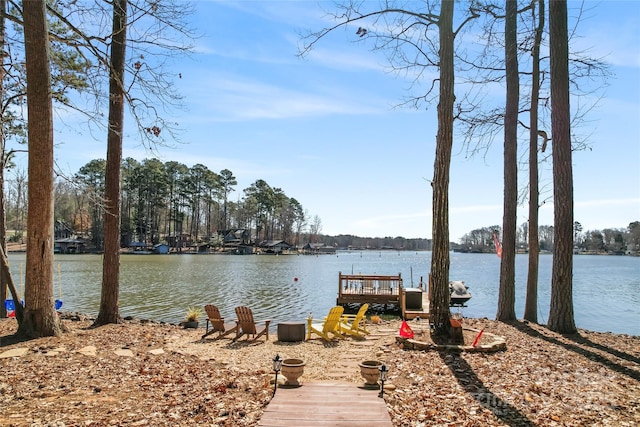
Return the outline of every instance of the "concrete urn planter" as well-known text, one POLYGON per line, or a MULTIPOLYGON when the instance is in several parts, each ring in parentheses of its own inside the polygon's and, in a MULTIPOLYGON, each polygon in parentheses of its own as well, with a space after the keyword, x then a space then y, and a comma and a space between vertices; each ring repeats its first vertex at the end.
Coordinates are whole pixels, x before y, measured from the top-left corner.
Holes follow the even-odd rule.
POLYGON ((379 371, 379 367, 382 365, 382 361, 372 360, 360 362, 359 364, 361 376, 365 379, 365 387, 370 388, 378 388, 379 371))
POLYGON ((293 386, 300 386, 298 379, 303 373, 306 363, 300 359, 285 359, 282 363, 281 374, 287 379, 284 385, 293 386))

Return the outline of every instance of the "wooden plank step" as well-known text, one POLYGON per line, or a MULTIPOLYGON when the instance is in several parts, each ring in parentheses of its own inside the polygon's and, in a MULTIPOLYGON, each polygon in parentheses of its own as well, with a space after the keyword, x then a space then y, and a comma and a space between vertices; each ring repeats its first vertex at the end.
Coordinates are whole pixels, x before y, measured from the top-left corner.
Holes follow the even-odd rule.
POLYGON ((297 388, 278 388, 274 397, 266 408, 258 425, 265 427, 282 427, 301 426, 318 427, 339 425, 349 427, 393 427, 384 399, 379 398, 377 390, 366 389, 351 383, 309 383, 297 388))
POLYGON ((377 421, 367 420, 363 421, 353 420, 336 420, 328 419, 320 420, 316 419, 312 420, 304 420, 304 424, 300 424, 300 420, 295 419, 293 420, 283 420, 267 418, 257 425, 263 427, 333 427, 339 426, 344 427, 388 427, 393 425, 385 421, 377 421))
POLYGON ((316 401, 315 405, 295 405, 298 407, 295 411, 291 411, 291 404, 270 404, 266 411, 277 412, 284 418, 310 419, 320 415, 332 414, 333 418, 340 419, 351 418, 355 417, 360 420, 377 420, 384 416, 387 412, 385 407, 376 408, 366 405, 362 408, 353 408, 347 414, 343 407, 337 407, 329 406, 321 407, 316 401), (299 411, 304 408, 303 414, 299 411))

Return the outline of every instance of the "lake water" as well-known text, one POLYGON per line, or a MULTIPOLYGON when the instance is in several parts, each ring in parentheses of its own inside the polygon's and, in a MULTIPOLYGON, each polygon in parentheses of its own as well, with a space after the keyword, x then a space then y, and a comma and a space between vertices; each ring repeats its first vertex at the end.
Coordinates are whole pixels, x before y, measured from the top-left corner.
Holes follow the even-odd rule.
MULTIPOLYGON (((311 311, 315 317, 323 317, 335 303, 338 290, 338 274, 402 274, 405 287, 417 286, 422 275, 426 283, 430 268, 431 252, 353 251, 321 256, 225 255, 125 255, 121 256, 120 315, 177 323, 181 321, 187 308, 212 303, 218 306, 225 317, 234 317, 234 307, 245 304, 253 309, 255 319, 271 318, 274 322, 305 319, 311 311)), ((579 328, 640 335, 640 258, 624 256, 582 256, 574 256, 573 286, 575 322, 579 328)), ((97 314, 99 309, 102 260, 101 255, 55 255, 55 297, 63 300, 63 310, 97 314)), ((450 280, 464 280, 473 296, 467 307, 460 309, 464 316, 494 319, 497 311, 500 259, 494 254, 473 254, 451 253, 450 280)), ((548 320, 552 255, 540 255, 538 321, 543 324, 548 320)), ((516 316, 521 319, 524 309, 528 255, 517 255, 516 260, 516 316)), ((11 253, 9 257, 11 269, 16 285, 22 293, 25 254, 11 253)))

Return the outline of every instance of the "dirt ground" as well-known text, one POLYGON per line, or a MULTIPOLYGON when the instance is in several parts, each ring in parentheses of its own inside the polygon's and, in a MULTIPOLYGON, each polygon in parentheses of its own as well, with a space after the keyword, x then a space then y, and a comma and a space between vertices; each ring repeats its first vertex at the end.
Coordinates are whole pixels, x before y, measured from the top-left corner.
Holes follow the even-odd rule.
POLYGON ((362 385, 363 380, 353 360, 382 359, 390 369, 385 400, 395 426, 530 426, 579 426, 583 425, 640 426, 640 337, 583 331, 576 335, 564 336, 549 331, 542 326, 521 322, 508 324, 482 319, 464 319, 465 326, 505 337, 508 350, 492 353, 477 353, 403 350, 395 343, 400 321, 387 321, 379 325, 368 325, 372 333, 366 340, 347 339, 328 344, 318 339, 297 343, 278 342, 273 324, 269 340, 250 343, 228 339, 200 341, 203 330, 184 329, 178 326, 137 320, 91 329, 92 320, 82 315, 68 314, 62 318, 69 331, 62 336, 19 341, 11 337, 17 327, 14 319, 0 319, 0 426, 177 426, 198 425, 221 426, 256 426, 273 392, 272 358, 277 354, 285 358, 300 358, 307 362, 301 382, 322 381, 344 381, 362 385))

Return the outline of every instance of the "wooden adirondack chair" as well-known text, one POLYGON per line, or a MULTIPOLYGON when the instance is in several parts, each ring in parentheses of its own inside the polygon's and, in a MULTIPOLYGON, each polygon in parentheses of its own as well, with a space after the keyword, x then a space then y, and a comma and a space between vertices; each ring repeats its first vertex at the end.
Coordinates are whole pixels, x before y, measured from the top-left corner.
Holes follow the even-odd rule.
POLYGON ((336 306, 331 309, 323 322, 314 324, 311 316, 307 320, 308 323, 307 328, 307 341, 311 338, 312 333, 318 335, 326 341, 330 341, 334 338, 344 338, 339 331, 339 327, 340 319, 343 313, 344 309, 342 306, 336 306))
POLYGON ((342 315, 338 327, 340 332, 354 336, 363 337, 369 333, 366 327, 366 320, 365 316, 367 309, 368 311, 369 304, 366 303, 361 305, 360 309, 356 315, 342 315))
POLYGON ((225 323, 223 318, 220 313, 219 309, 215 305, 209 304, 204 306, 207 315, 206 328, 206 333, 200 338, 203 340, 208 336, 217 332, 218 334, 214 339, 219 339, 229 335, 237 331, 237 324, 233 323, 225 323), (209 330, 209 325, 211 325, 211 330, 209 330))
POLYGON ((252 335, 251 341, 255 341, 263 335, 268 342, 269 336, 269 329, 270 319, 261 321, 266 324, 263 326, 257 326, 250 308, 243 306, 235 308, 237 319, 237 329, 234 341, 238 340, 242 335, 246 335, 248 341, 252 335))

